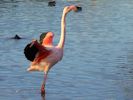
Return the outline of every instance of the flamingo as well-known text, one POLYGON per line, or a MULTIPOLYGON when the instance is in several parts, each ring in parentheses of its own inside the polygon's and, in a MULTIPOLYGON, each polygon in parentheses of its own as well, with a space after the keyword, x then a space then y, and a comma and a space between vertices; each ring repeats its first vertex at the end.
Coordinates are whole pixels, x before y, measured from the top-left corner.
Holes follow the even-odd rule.
POLYGON ((44 78, 41 88, 41 94, 45 94, 45 86, 48 73, 51 68, 58 62, 62 60, 64 51, 65 36, 66 34, 66 15, 71 11, 75 11, 75 12, 77 11, 77 7, 75 5, 72 5, 64 7, 61 20, 61 33, 59 43, 55 46, 53 45, 53 41, 54 33, 52 32, 47 32, 45 35, 44 39, 43 39, 41 44, 36 41, 37 40, 32 40, 31 45, 31 46, 34 45, 37 49, 38 47, 38 52, 35 56, 35 59, 31 62, 30 67, 26 70, 29 71, 43 71, 44 73, 44 78))

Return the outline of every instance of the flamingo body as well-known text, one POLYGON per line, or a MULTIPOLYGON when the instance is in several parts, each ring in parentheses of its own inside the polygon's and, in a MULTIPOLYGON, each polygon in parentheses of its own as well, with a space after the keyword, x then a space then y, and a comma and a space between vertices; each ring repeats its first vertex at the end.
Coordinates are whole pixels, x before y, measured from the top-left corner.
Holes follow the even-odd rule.
MULTIPOLYGON (((44 47, 51 52, 50 53, 47 57, 46 57, 42 59, 41 60, 39 63, 37 63, 34 61, 32 62, 30 68, 28 68, 28 71, 44 71, 46 74, 49 70, 49 68, 50 70, 52 66, 56 64, 56 63, 62 59, 63 55, 63 49, 56 46, 52 46, 50 47, 44 47)), ((39 56, 38 57, 39 59, 39 56)))
POLYGON ((41 93, 44 94, 45 90, 45 85, 47 77, 48 72, 53 66, 54 65, 62 59, 63 57, 65 38, 66 30, 66 17, 67 13, 68 13, 73 10, 74 11, 76 12, 78 10, 76 6, 72 5, 70 6, 66 6, 63 10, 63 12, 61 22, 61 33, 60 40, 58 44, 59 45, 54 46, 53 44, 53 40, 54 34, 52 32, 48 32, 44 38, 42 42, 42 44, 41 44, 36 41, 32 41, 34 45, 38 48, 38 52, 35 57, 35 58, 28 69, 26 70, 31 71, 44 71, 45 75, 44 73, 44 78, 43 83, 41 89, 41 93))

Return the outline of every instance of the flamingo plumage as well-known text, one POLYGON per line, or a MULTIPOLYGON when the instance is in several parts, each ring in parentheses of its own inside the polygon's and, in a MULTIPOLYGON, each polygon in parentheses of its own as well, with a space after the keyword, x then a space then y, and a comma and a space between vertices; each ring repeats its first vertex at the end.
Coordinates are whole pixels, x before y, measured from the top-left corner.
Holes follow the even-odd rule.
POLYGON ((32 41, 32 45, 33 44, 37 47, 39 51, 36 55, 35 59, 31 62, 30 67, 26 70, 31 71, 43 71, 44 73, 44 78, 41 89, 41 93, 44 94, 45 92, 45 85, 47 77, 49 71, 53 66, 54 65, 58 62, 62 60, 64 51, 65 38, 66 32, 66 17, 69 12, 73 10, 73 11, 77 11, 77 7, 74 5, 70 5, 72 6, 68 6, 64 7, 61 20, 61 33, 59 42, 55 47, 53 44, 54 33, 52 32, 47 32, 46 36, 45 37, 42 42, 42 44, 39 43, 35 40, 32 41))

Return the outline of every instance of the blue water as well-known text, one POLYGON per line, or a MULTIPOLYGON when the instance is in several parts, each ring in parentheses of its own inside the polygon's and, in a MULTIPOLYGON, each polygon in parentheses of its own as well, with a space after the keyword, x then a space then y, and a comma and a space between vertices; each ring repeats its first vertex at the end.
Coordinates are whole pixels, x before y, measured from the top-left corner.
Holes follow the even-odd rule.
POLYGON ((133 0, 56 0, 57 2, 55 7, 48 7, 48 0, 1 0, 0 3, 0 100, 67 100, 133 100, 133 34, 133 0), (63 59, 50 70, 46 86, 46 93, 45 98, 42 98, 40 94, 40 89, 43 78, 43 72, 34 72, 30 73, 25 70, 28 68, 30 62, 24 57, 23 50, 26 44, 30 42, 33 38, 38 39, 41 33, 47 31, 51 31, 55 33, 55 37, 54 42, 55 46, 58 43, 60 35, 60 22, 62 11, 64 6, 73 4, 80 4, 83 10, 78 13, 70 12, 67 17, 67 27, 66 40, 63 59), (18 40, 8 39, 14 36, 16 33, 25 39, 18 40))

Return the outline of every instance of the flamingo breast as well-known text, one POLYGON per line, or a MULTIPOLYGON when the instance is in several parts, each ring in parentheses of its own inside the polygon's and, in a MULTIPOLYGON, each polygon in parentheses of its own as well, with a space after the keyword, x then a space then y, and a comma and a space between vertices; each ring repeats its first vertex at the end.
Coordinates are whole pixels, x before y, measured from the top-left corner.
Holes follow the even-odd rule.
POLYGON ((53 47, 51 50, 51 54, 46 58, 48 61, 52 63, 53 62, 57 62, 61 60, 63 56, 63 49, 57 47, 53 47))
POLYGON ((51 51, 50 55, 49 55, 40 62, 40 65, 43 66, 47 66, 51 67, 55 64, 62 59, 63 55, 63 49, 61 48, 55 47, 51 47, 53 48, 47 48, 51 50, 51 51))

